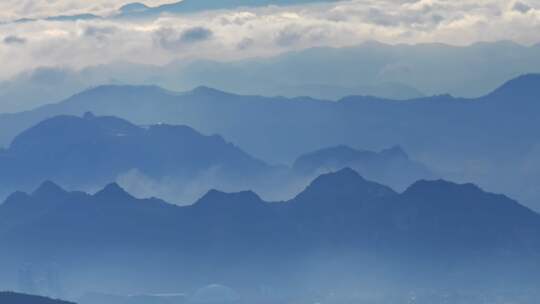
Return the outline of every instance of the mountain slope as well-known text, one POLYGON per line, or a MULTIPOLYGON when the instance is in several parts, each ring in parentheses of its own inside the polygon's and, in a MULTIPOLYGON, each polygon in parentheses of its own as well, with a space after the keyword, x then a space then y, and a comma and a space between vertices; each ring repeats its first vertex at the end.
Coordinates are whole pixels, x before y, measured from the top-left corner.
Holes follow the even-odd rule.
MULTIPOLYGON (((74 70, 63 68, 43 67, 24 72, 13 78, 0 83, 0 111, 21 111, 65 99, 82 90, 104 84, 118 84, 159 85, 170 90, 185 91, 201 85, 246 95, 283 96, 310 96, 314 98, 335 100, 352 95, 368 95, 399 100, 409 99, 437 94, 448 93, 455 96, 474 97, 485 95, 504 82, 523 74, 540 72, 540 56, 536 48, 508 42, 496 42, 470 45, 463 47, 440 44, 392 45, 369 41, 356 46, 340 48, 315 48, 285 53, 271 58, 253 58, 230 62, 219 62, 206 60, 191 62, 174 62, 164 66, 158 66, 122 63, 112 63, 108 65, 88 67, 82 70, 74 70)), ((141 10, 140 6, 133 6, 133 11, 141 10)))
MULTIPOLYGON (((505 83, 489 95, 488 98, 496 99, 502 103, 509 99, 514 99, 518 101, 524 100, 527 101, 529 106, 534 106, 538 107, 538 97, 540 94, 540 88, 537 86, 540 81, 540 74, 529 74, 520 76, 505 83)), ((507 102, 506 104, 511 107, 520 106, 527 106, 527 104, 519 104, 507 102)))
MULTIPOLYGON (((0 174, 0 193, 6 195, 16 190, 29 190, 45 180, 53 180, 71 189, 95 190, 112 181, 116 181, 139 197, 157 196, 179 203, 193 202, 210 189, 219 189, 228 191, 255 190, 269 200, 280 200, 289 199, 298 193, 311 180, 322 173, 352 167, 370 179, 387 184, 401 191, 419 179, 430 177, 429 171, 419 164, 410 160, 403 150, 397 147, 380 152, 358 151, 342 146, 318 151, 300 157, 291 168, 287 166, 271 166, 254 158, 218 136, 204 136, 189 127, 159 124, 141 127, 112 116, 96 116, 87 111, 82 117, 62 115, 47 119, 24 131, 15 138, 8 149, 0 152, 0 166, 5 169, 0 174)), ((226 94, 216 90, 200 87, 193 93, 211 98, 220 98, 226 94)))
MULTIPOLYGON (((236 95, 202 87, 186 93, 175 93, 150 86, 102 86, 78 94, 60 103, 46 106, 27 112, 0 115, 0 123, 3 127, 0 140, 6 147, 16 134, 48 117, 63 114, 81 115, 88 110, 101 115, 119 116, 139 124, 152 124, 158 122, 185 124, 207 133, 219 133, 257 155, 267 159, 287 160, 311 147, 330 146, 332 142, 360 145, 368 148, 385 144, 389 146, 403 143, 405 150, 420 151, 441 142, 436 142, 434 135, 462 136, 464 131, 469 133, 458 145, 474 145, 467 138, 486 132, 486 128, 501 128, 500 119, 508 120, 508 114, 530 116, 530 109, 527 105, 533 106, 538 103, 530 101, 536 97, 534 88, 538 86, 538 79, 532 75, 509 82, 514 87, 523 85, 531 89, 525 94, 516 94, 507 89, 509 85, 504 85, 493 93, 477 99, 462 99, 444 95, 415 99, 405 102, 398 102, 372 97, 352 96, 335 103, 306 98, 286 98, 236 95), (501 104, 517 104, 512 113, 499 113, 501 104), (408 134, 419 131, 419 136, 428 140, 418 144, 408 134), (273 137, 270 141, 256 135, 263 133, 273 137), (318 141, 306 132, 315 129, 318 141), (275 116, 283 121, 282 125, 274 123, 275 116), (304 140, 288 139, 297 136, 304 136, 304 140), (254 131, 247 134, 246 124, 254 131), (288 132, 286 139, 280 135, 288 132), (290 145, 283 145, 286 140, 290 145)), ((534 122, 515 120, 505 132, 520 132, 534 122)), ((496 140, 487 134, 483 140, 496 140)), ((529 140, 530 134, 525 133, 523 140, 529 140)))
MULTIPOLYGON (((5 249, 0 254, 6 270, 0 280, 7 280, 14 268, 30 262, 38 269, 56 260, 65 277, 70 277, 70 289, 82 291, 88 283, 101 292, 151 292, 153 288, 181 287, 190 288, 207 284, 209 278, 240 289, 254 289, 260 281, 285 289, 297 278, 305 278, 306 270, 318 275, 332 270, 351 280, 367 279, 376 274, 386 279, 397 280, 403 275, 411 277, 406 284, 428 284, 430 276, 439 276, 439 284, 464 285, 479 280, 494 288, 502 274, 509 282, 517 275, 531 279, 540 277, 536 262, 540 254, 540 216, 505 196, 488 193, 471 184, 460 185, 443 181, 420 181, 403 193, 396 193, 387 187, 364 179, 350 168, 318 177, 304 192, 288 202, 266 203, 252 192, 228 193, 211 191, 192 206, 178 207, 156 199, 138 200, 113 183, 94 195, 64 191, 47 182, 31 195, 15 194, 0 207, 0 237, 5 249), (87 270, 97 277, 97 281, 81 275, 87 270), (143 271, 146 277, 131 276, 135 271, 143 271)), ((319 281, 310 283, 310 288, 330 288, 339 282, 323 276, 319 281)))
POLYGON ((73 304, 72 302, 68 302, 59 300, 55 300, 37 296, 26 295, 8 292, 0 292, 0 303, 13 304, 73 304))
POLYGON ((503 85, 496 93, 473 99, 456 98, 446 95, 428 97, 399 102, 372 97, 352 96, 335 103, 307 98, 286 98, 236 95, 203 87, 186 93, 173 93, 154 87, 110 86, 100 87, 80 93, 63 102, 22 113, 0 115, 0 137, 5 145, 19 132, 45 118, 60 114, 82 115, 87 110, 101 115, 116 115, 142 125, 154 124, 158 122, 188 125, 207 134, 220 134, 252 155, 270 162, 288 163, 305 152, 338 145, 345 145, 372 150, 398 145, 402 147, 416 159, 446 178, 464 182, 473 181, 485 188, 511 194, 530 206, 537 206, 540 193, 532 182, 540 175, 536 150, 540 139, 535 131, 540 127, 536 115, 539 105, 534 87, 540 87, 539 78, 532 75, 509 82, 515 88, 528 87, 527 94, 504 93, 516 90, 503 85), (513 138, 512 143, 508 145, 508 138, 513 138))
POLYGON ((115 117, 97 117, 87 112, 84 117, 70 116, 57 116, 43 121, 18 135, 8 149, 0 152, 0 165, 3 169, 0 176, 3 191, 33 187, 44 180, 53 180, 69 187, 81 189, 92 189, 118 179, 121 175, 135 172, 139 175, 157 180, 164 179, 189 180, 205 174, 212 174, 217 179, 246 180, 255 178, 270 169, 266 164, 253 158, 218 136, 205 136, 188 127, 167 125, 163 124, 140 127, 115 117))

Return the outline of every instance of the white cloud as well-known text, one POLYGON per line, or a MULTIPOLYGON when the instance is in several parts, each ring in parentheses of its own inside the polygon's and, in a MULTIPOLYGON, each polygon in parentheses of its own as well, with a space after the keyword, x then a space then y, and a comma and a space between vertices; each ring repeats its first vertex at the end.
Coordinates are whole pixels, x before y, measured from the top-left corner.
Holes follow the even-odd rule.
MULTIPOLYGON (((44 21, 21 23, 9 23, 0 25, 0 39, 5 42, 17 42, 0 46, 0 57, 3 63, 3 71, 0 78, 5 78, 18 72, 40 66, 64 66, 76 68, 119 61, 154 64, 164 64, 170 61, 195 58, 204 58, 224 60, 273 55, 285 51, 317 46, 341 46, 357 44, 367 40, 376 40, 391 44, 437 42, 460 45, 483 41, 510 40, 526 44, 538 43, 540 39, 540 0, 515 1, 511 3, 505 0, 464 0, 460 1, 440 0, 354 0, 336 3, 281 8, 277 7, 209 12, 191 15, 163 16, 150 20, 121 20, 111 19, 62 22, 44 21)), ((6 0, 1 2, 0 9, 6 17, 27 17, 77 13, 107 13, 130 1, 86 1, 78 0, 22 1, 6 0)), ((170 1, 146 1, 147 4, 154 5, 170 1)))

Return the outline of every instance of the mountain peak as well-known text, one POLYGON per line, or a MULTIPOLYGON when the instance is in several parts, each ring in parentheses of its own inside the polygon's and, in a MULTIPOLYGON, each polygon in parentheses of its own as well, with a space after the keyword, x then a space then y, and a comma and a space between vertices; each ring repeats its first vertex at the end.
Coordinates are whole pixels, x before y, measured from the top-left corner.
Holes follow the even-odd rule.
POLYGON ((207 86, 199 86, 189 92, 190 94, 200 96, 220 96, 228 94, 224 92, 217 89, 212 88, 207 86))
POLYGON ((107 185, 101 190, 94 195, 95 197, 109 199, 115 200, 122 199, 132 199, 133 197, 121 187, 116 183, 111 183, 107 185))
POLYGON ((58 197, 66 193, 66 191, 58 185, 55 183, 51 181, 44 181, 32 194, 33 197, 41 198, 52 197, 58 197))
POLYGON ((254 206, 264 204, 264 202, 257 194, 252 191, 244 191, 232 193, 228 193, 216 190, 211 190, 195 203, 195 206, 222 207, 228 208, 239 205, 244 206, 254 206))
POLYGON ((324 174, 315 179, 306 189, 295 198, 295 200, 302 200, 317 201, 321 200, 334 201, 338 195, 342 200, 353 199, 372 199, 385 196, 390 196, 396 194, 391 188, 365 179, 359 174, 351 168, 345 168, 332 173, 324 174))
POLYGON ((129 3, 124 5, 120 7, 119 11, 122 13, 128 14, 135 13, 140 13, 145 11, 149 9, 150 8, 146 5, 142 3, 138 2, 133 2, 135 3, 129 3))
POLYGON ((326 188, 341 187, 349 185, 358 185, 368 183, 359 173, 352 169, 347 167, 337 171, 321 175, 312 182, 308 188, 326 188))

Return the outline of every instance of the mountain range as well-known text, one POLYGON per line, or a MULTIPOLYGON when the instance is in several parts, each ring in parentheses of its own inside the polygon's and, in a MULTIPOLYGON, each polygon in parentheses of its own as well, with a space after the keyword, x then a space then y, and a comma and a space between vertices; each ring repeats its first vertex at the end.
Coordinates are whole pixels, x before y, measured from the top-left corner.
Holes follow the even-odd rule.
MULTIPOLYGON (((443 95, 414 99, 403 102, 364 96, 351 96, 334 103, 307 97, 289 98, 232 94, 206 87, 201 87, 182 93, 167 91, 154 86, 100 86, 77 94, 61 102, 44 106, 30 111, 0 115, 0 121, 3 130, 0 134, 0 142, 5 146, 20 132, 46 118, 61 114, 81 115, 89 110, 99 115, 113 115, 128 119, 138 124, 150 124, 159 122, 184 123, 206 133, 219 133, 265 159, 287 161, 304 152, 306 148, 298 148, 298 144, 304 144, 310 137, 295 145, 296 139, 288 147, 277 145, 280 141, 263 141, 277 146, 271 151, 262 152, 264 143, 247 137, 240 129, 243 125, 240 121, 260 130, 271 125, 269 136, 284 132, 284 128, 294 126, 298 128, 295 132, 305 133, 304 128, 316 126, 328 129, 353 129, 356 125, 359 132, 370 132, 395 128, 396 124, 403 124, 405 128, 397 129, 402 132, 420 131, 424 133, 437 129, 446 132, 466 132, 484 132, 484 121, 499 120, 500 116, 506 116, 520 114, 524 115, 517 125, 511 124, 508 131, 521 128, 523 124, 534 124, 529 111, 537 106, 539 75, 526 75, 508 82, 490 94, 476 99, 455 98, 449 95, 443 95), (275 118, 263 113, 276 113, 286 123, 273 125, 268 119, 275 118), (332 114, 318 121, 323 110, 332 114), (444 119, 438 118, 449 110, 448 117, 444 119), (296 119, 303 116, 307 121, 296 119), (510 108, 511 112, 500 111, 510 108)), ((362 140, 371 142, 366 147, 380 146, 373 137, 385 142, 384 146, 411 141, 407 136, 399 136, 404 139, 394 141, 395 135, 383 133, 375 136, 362 136, 362 140)), ((314 144, 312 139, 308 146, 315 149, 330 145, 314 144)), ((342 141, 334 140, 339 145, 353 140, 346 138, 342 141)), ((480 140, 493 140, 492 136, 486 136, 480 140)), ((420 150, 429 142, 412 149, 420 150)), ((326 134, 322 131, 316 135, 324 138, 326 134)), ((502 128, 502 124, 495 124, 493 128, 502 128)), ((462 144, 470 144, 465 137, 462 144)))
POLYGON ((175 2, 152 7, 138 2, 126 4, 120 8, 117 17, 146 17, 153 16, 165 13, 174 14, 189 13, 193 13, 213 10, 232 9, 243 7, 285 6, 292 5, 300 5, 313 3, 336 2, 341 0, 223 0, 219 1, 205 0, 182 0, 184 1, 175 2))
POLYGON ((251 96, 232 94, 205 87, 182 93, 171 92, 154 86, 102 86, 82 92, 62 102, 41 107, 31 111, 0 115, 0 141, 6 147, 17 134, 43 120, 60 114, 81 115, 86 111, 125 118, 139 125, 149 125, 160 123, 188 125, 205 134, 219 134, 251 155, 270 163, 291 163, 299 155, 327 147, 343 145, 371 150, 379 150, 399 144, 417 160, 447 179, 464 182, 473 181, 488 189, 509 194, 530 206, 538 207, 539 192, 534 182, 540 175, 537 148, 540 140, 536 131, 540 126, 535 115, 539 109, 540 75, 532 74, 519 77, 506 83, 491 93, 479 98, 471 99, 456 98, 449 95, 434 96, 399 102, 375 97, 353 96, 334 102, 313 99, 308 97, 294 98, 251 96))
POLYGON ((358 151, 344 146, 326 149, 300 156, 292 168, 284 165, 273 166, 251 156, 218 135, 206 136, 189 127, 160 124, 154 125, 138 126, 114 116, 96 116, 87 111, 82 117, 66 115, 54 116, 20 133, 12 142, 8 149, 0 151, 0 194, 5 196, 16 190, 31 190, 45 180, 52 180, 69 189, 93 191, 113 181, 117 181, 124 187, 139 197, 156 196, 181 204, 192 203, 210 189, 233 191, 252 189, 273 200, 288 199, 301 191, 310 180, 323 173, 351 166, 367 177, 401 190, 419 179, 433 177, 426 167, 409 159, 408 155, 399 146, 379 153, 368 151, 358 151))
POLYGON ((116 18, 144 18, 157 17, 163 14, 189 14, 217 10, 236 9, 245 7, 253 8, 271 6, 283 6, 300 5, 321 3, 343 1, 341 0, 223 0, 219 1, 205 0, 184 0, 153 6, 149 6, 140 2, 135 2, 124 4, 115 12, 109 15, 103 16, 90 13, 55 15, 47 16, 43 18, 20 18, 13 21, 15 23, 31 22, 40 20, 53 21, 71 21, 116 18))
POLYGON ((441 94, 449 94, 460 97, 476 98, 487 94, 495 88, 511 79, 527 73, 540 73, 540 58, 537 47, 520 45, 513 42, 505 41, 473 44, 461 47, 434 43, 410 45, 404 44, 387 44, 374 41, 367 41, 359 44, 340 48, 325 47, 311 48, 285 53, 268 58, 255 58, 229 62, 201 61, 172 63, 168 66, 168 70, 176 71, 176 77, 166 82, 167 75, 156 75, 153 82, 174 90, 182 90, 202 85, 242 94, 258 94, 268 96, 281 95, 290 97, 307 96, 336 100, 351 95, 370 95, 390 99, 408 99, 441 94), (174 84, 182 84, 186 87, 179 87, 174 84))
POLYGON ((0 240, 3 245, 0 262, 3 270, 0 279, 4 286, 12 286, 17 270, 31 264, 36 271, 54 263, 64 288, 72 293, 83 292, 90 285, 96 291, 114 294, 148 293, 174 290, 189 291, 216 281, 253 296, 260 292, 260 287, 276 288, 288 295, 315 288, 328 291, 353 281, 365 288, 377 284, 399 288, 445 286, 459 286, 463 288, 497 287, 506 284, 505 288, 530 286, 540 274, 537 262, 540 254, 540 215, 504 196, 488 193, 471 184, 456 184, 441 180, 417 182, 401 194, 386 186, 366 180, 353 170, 347 168, 317 177, 300 195, 286 202, 266 202, 253 192, 226 193, 212 190, 193 205, 181 207, 169 204, 159 199, 136 199, 116 184, 111 184, 94 194, 66 191, 51 182, 45 182, 31 194, 19 192, 12 194, 0 207, 0 240))
POLYGON ((0 2, 0 55, 5 58, 0 78, 0 304, 533 304, 540 300, 540 73, 540 0, 484 1, 412 0, 25 0, 0 2))
POLYGON ((19 134, 13 141, 8 149, 0 152, 0 182, 3 193, 17 189, 30 189, 37 186, 44 180, 53 180, 70 188, 92 190, 118 179, 124 173, 124 180, 132 180, 137 177, 159 181, 175 179, 179 187, 203 176, 216 180, 228 181, 232 184, 246 184, 248 180, 253 183, 264 174, 269 174, 272 168, 263 162, 252 157, 219 136, 205 136, 186 126, 176 126, 161 124, 140 127, 115 117, 97 117, 88 112, 83 117, 69 116, 57 116, 43 121, 19 134))
POLYGON ((302 155, 296 159, 292 167, 295 174, 313 177, 319 174, 336 171, 345 168, 351 168, 360 173, 365 177, 371 180, 391 186, 393 189, 404 190, 416 181, 424 179, 433 179, 436 175, 423 164, 413 161, 402 148, 398 146, 383 150, 378 152, 359 150, 347 146, 341 145, 339 146, 326 148, 302 155))
POLYGON ((520 75, 540 72, 540 57, 537 46, 525 46, 506 41, 474 44, 462 47, 441 44, 393 45, 369 41, 353 46, 338 48, 315 48, 283 53, 278 56, 254 58, 225 62, 202 60, 172 62, 163 66, 158 66, 120 62, 88 67, 81 70, 57 67, 42 67, 24 72, 0 83, 0 110, 12 112, 31 109, 38 106, 58 101, 91 87, 106 84, 125 84, 158 85, 172 91, 187 91, 201 85, 245 95, 284 96, 290 97, 305 96, 321 99, 337 100, 350 95, 367 95, 390 99, 403 100, 447 93, 457 96, 472 98, 485 95, 505 82, 520 75))

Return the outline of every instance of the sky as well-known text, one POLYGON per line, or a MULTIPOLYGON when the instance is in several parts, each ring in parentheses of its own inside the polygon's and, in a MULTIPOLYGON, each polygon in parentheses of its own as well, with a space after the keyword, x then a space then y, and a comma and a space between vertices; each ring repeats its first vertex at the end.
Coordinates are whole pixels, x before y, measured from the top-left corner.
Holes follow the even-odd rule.
MULTIPOLYGON (((124 0, 111 1, 101 0, 2 0, 0 6, 0 57, 3 64, 0 79, 7 79, 21 72, 44 66, 65 67, 77 69, 89 66, 117 62, 129 62, 160 65, 175 61, 198 59, 229 60, 275 55, 284 52, 319 46, 337 47, 354 45, 373 40, 391 44, 443 43, 454 45, 469 45, 477 42, 508 40, 527 45, 540 43, 540 0, 418 0, 356 0, 325 4, 316 4, 287 7, 273 7, 205 12, 191 15, 164 15, 146 20, 122 20, 110 18, 64 22, 39 20, 34 22, 16 23, 10 21, 22 18, 43 18, 48 16, 90 13, 110 17, 120 5, 131 2, 124 0)), ((148 5, 157 5, 172 1, 143 1, 148 5)))

